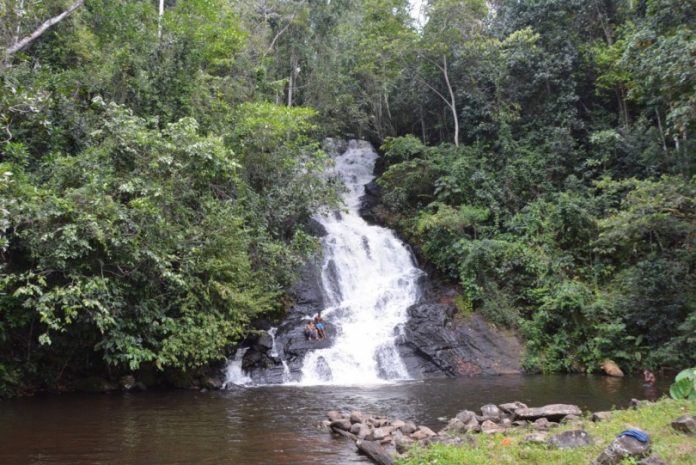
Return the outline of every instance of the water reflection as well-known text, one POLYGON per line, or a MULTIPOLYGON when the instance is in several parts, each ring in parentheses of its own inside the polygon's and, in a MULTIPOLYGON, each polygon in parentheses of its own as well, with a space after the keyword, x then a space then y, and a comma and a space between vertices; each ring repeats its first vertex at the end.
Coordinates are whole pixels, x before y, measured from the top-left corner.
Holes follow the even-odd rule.
POLYGON ((67 395, 0 402, 0 463, 15 465, 117 465, 249 464, 346 464, 367 462, 355 453, 352 445, 317 429, 316 425, 329 409, 356 410, 414 420, 438 430, 444 425, 437 417, 450 417, 462 409, 476 410, 485 403, 499 403, 516 400, 535 406, 551 403, 576 403, 585 409, 600 410, 626 406, 632 397, 640 398, 661 396, 666 387, 665 383, 646 389, 640 379, 617 379, 589 376, 503 376, 491 378, 447 379, 374 386, 261 387, 224 392, 151 392, 135 395, 67 395))

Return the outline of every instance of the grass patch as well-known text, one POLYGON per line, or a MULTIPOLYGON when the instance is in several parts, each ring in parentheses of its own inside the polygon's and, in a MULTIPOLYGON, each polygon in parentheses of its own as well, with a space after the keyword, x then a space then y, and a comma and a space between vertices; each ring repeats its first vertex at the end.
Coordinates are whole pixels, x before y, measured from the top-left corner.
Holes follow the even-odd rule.
MULTIPOLYGON (((652 453, 657 454, 670 465, 696 465, 696 439, 671 429, 671 421, 684 414, 696 415, 696 402, 663 399, 653 404, 643 406, 635 410, 615 410, 611 419, 605 422, 593 423, 587 418, 583 420, 582 425, 564 425, 551 431, 550 436, 566 430, 584 429, 596 440, 594 445, 571 450, 558 450, 548 448, 544 445, 522 443, 523 438, 533 430, 523 428, 515 429, 504 435, 500 434, 494 435, 476 434, 478 447, 465 446, 461 447, 437 445, 426 448, 415 447, 409 451, 409 455, 396 462, 400 465, 538 465, 586 465, 596 458, 617 435, 628 428, 637 427, 647 432, 652 438, 652 453)), ((623 465, 636 463, 629 460, 624 460, 623 465)))

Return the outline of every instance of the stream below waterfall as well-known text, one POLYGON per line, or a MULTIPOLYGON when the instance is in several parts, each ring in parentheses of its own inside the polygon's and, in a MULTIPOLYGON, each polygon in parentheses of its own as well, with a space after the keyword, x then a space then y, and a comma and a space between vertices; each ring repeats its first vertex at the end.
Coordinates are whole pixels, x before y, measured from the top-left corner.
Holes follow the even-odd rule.
MULTIPOLYGON (((356 410, 414 420, 438 430, 444 426, 438 417, 453 416, 462 409, 477 409, 484 404, 518 400, 533 405, 553 403, 576 403, 584 408, 595 410, 626 406, 631 398, 658 395, 657 391, 645 392, 641 380, 634 378, 621 379, 595 376, 508 376, 412 381, 366 387, 344 386, 270 386, 201 393, 184 391, 102 395, 69 394, 0 401, 0 465, 255 465, 309 464, 338 465, 368 462, 356 454, 351 442, 319 430, 315 426, 330 409, 356 410)), ((658 389, 664 392, 668 380, 658 380, 658 389)))

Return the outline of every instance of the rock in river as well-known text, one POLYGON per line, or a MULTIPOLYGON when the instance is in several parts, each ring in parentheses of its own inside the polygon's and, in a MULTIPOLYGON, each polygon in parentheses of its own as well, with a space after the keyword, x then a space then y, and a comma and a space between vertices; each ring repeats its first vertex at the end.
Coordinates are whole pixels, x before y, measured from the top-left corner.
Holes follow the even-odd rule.
POLYGON ((534 420, 540 418, 546 418, 549 420, 556 421, 560 420, 567 415, 573 415, 580 416, 582 413, 579 407, 575 405, 565 404, 551 404, 542 407, 534 408, 524 408, 516 410, 516 418, 527 420, 534 420))

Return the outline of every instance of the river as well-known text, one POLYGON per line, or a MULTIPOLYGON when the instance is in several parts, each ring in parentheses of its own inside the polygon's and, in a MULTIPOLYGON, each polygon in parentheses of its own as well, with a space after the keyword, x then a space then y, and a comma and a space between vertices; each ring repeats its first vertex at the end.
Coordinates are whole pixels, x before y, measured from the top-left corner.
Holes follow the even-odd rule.
MULTIPOLYGON (((586 409, 598 410, 626 406, 632 397, 644 398, 657 392, 646 392, 638 379, 620 379, 596 376, 508 376, 430 380, 366 386, 272 386, 213 392, 178 391, 101 395, 69 394, 0 401, 0 465, 234 465, 311 464, 338 465, 368 462, 356 454, 352 443, 315 428, 329 409, 355 410, 413 420, 437 430, 445 425, 437 418, 454 416, 461 409, 477 409, 485 403, 499 403, 516 400, 535 406, 551 403, 576 403, 586 409)), ((658 383, 658 388, 664 391, 666 385, 658 383)))

